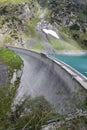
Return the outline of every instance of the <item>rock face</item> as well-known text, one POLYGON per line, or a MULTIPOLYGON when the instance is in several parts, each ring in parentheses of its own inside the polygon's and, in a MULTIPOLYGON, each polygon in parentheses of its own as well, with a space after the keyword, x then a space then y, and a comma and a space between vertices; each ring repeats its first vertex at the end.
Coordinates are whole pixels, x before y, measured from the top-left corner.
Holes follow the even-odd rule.
POLYGON ((8 36, 6 37, 4 42, 7 42, 8 43, 12 41, 15 41, 15 43, 19 42, 21 43, 23 42, 23 38, 21 38, 23 34, 23 32, 27 32, 26 29, 27 28, 26 25, 27 22, 33 18, 31 17, 34 17, 37 10, 37 6, 35 2, 33 1, 29 2, 26 2, 18 4, 11 4, 13 3, 7 4, 3 4, 5 5, 1 4, 0 7, 0 30, 1 34, 6 35, 8 36))
POLYGON ((87 27, 87 1, 85 0, 82 1, 82 0, 55 0, 43 1, 44 3, 39 0, 39 2, 41 5, 44 4, 46 6, 47 6, 51 13, 50 14, 48 17, 49 21, 52 23, 56 23, 57 26, 58 24, 58 29, 61 28, 62 28, 62 31, 69 32, 67 33, 71 35, 71 37, 72 37, 76 40, 82 45, 80 46, 85 46, 87 47, 86 29, 87 27))
POLYGON ((7 70, 7 66, 2 64, 0 64, 0 87, 1 87, 7 83, 8 75, 7 70))
MULTIPOLYGON (((26 17, 29 17, 30 14, 30 11, 27 3, 24 3, 19 5, 13 5, 13 4, 10 4, 10 5, 2 5, 0 6, 0 15, 3 15, 3 16, 9 16, 9 17, 12 15, 13 15, 14 17, 16 17, 16 18, 20 18, 21 15, 23 15, 24 16, 23 14, 27 12, 27 14, 25 16, 27 16, 25 17, 26 18, 26 17), (9 15, 10 15, 10 16, 9 15)), ((22 17, 22 21, 24 18, 22 17)))
POLYGON ((76 25, 80 27, 77 27, 74 29, 79 30, 81 25, 84 27, 85 26, 87 26, 87 17, 86 13, 87 15, 86 8, 87 6, 86 5, 82 5, 78 3, 76 3, 72 1, 68 0, 63 0, 65 1, 60 2, 62 1, 55 1, 49 2, 49 8, 53 10, 52 11, 51 17, 56 20, 57 20, 57 22, 61 24, 61 23, 66 26, 70 26, 70 27, 75 24, 78 24, 76 25), (83 18, 82 16, 83 14, 83 18))
POLYGON ((78 3, 84 4, 87 3, 87 0, 72 0, 78 3))
MULTIPOLYGON (((62 0, 63 3, 63 1, 66 2, 67 1, 72 2, 84 4, 87 3, 87 0, 62 0)), ((41 4, 45 4, 45 5, 51 1, 53 0, 47 0, 49 1, 43 0, 44 1, 40 0, 36 0, 41 4)), ((55 0, 52 1, 54 2, 55 0)), ((61 0, 56 0, 59 1, 61 0)))

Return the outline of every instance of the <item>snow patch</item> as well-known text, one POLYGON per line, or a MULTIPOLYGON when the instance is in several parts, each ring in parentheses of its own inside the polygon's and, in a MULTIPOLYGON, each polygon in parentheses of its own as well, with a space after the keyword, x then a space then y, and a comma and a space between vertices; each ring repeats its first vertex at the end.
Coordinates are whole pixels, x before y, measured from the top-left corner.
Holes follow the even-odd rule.
POLYGON ((43 29, 43 31, 44 33, 49 34, 58 39, 59 39, 59 37, 55 31, 46 29, 43 29))

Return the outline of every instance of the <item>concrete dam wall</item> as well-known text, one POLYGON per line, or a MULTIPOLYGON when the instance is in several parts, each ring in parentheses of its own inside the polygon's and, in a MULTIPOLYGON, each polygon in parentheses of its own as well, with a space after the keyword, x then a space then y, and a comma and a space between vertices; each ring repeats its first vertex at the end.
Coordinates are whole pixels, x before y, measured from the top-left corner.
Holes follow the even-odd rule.
POLYGON ((54 106, 55 111, 59 112, 57 113, 65 114, 75 112, 80 107, 77 107, 79 103, 83 102, 84 98, 85 100, 86 92, 86 85, 87 85, 83 77, 83 79, 82 79, 73 71, 68 68, 63 64, 60 62, 58 62, 48 56, 44 54, 35 52, 22 48, 20 48, 8 46, 8 48, 14 51, 23 59, 24 63, 23 73, 21 78, 21 82, 17 92, 17 95, 15 101, 17 102, 21 100, 24 96, 28 96, 30 95, 31 97, 44 96, 47 101, 54 106))

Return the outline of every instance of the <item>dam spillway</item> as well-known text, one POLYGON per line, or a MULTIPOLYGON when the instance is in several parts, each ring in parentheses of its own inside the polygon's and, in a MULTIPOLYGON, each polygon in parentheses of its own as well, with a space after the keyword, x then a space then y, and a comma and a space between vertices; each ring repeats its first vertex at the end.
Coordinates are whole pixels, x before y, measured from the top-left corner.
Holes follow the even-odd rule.
POLYGON ((65 70, 65 66, 55 61, 44 54, 31 51, 27 50, 27 49, 12 47, 7 47, 10 49, 16 52, 21 57, 24 62, 23 75, 22 73, 21 81, 20 85, 18 89, 16 99, 15 99, 17 102, 21 100, 24 96, 32 96, 30 97, 44 96, 47 101, 54 106, 55 110, 59 113, 64 114, 70 113, 76 111, 77 107, 78 104, 85 99, 86 92, 85 88, 75 79, 77 78, 75 73, 73 71, 71 74, 67 71, 65 70))

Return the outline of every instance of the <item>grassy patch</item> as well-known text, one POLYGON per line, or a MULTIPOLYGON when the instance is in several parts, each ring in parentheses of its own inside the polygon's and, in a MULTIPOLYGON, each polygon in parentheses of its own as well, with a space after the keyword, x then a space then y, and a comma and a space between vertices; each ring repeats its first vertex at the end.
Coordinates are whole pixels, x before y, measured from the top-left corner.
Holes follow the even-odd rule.
POLYGON ((79 44, 74 40, 64 33, 60 31, 61 32, 58 32, 60 39, 56 39, 51 36, 48 36, 49 41, 54 48, 58 50, 80 50, 81 48, 79 44))
MULTIPOLYGON (((10 125, 11 127, 12 121, 10 115, 11 114, 10 111, 11 113, 12 103, 13 102, 16 92, 16 91, 19 85, 20 81, 20 77, 18 78, 17 76, 17 78, 14 85, 10 83, 12 82, 10 82, 11 80, 13 75, 14 69, 18 70, 21 69, 21 66, 23 63, 20 57, 13 52, 9 50, 4 48, 0 48, 0 63, 1 65, 6 64, 8 68, 8 82, 4 83, 6 84, 1 87, 0 88, 0 130, 4 129, 2 130, 8 129, 10 130, 10 125)), ((4 80, 4 77, 3 78, 4 80)))
POLYGON ((20 57, 11 51, 7 49, 2 49, 1 47, 0 52, 0 56, 3 60, 9 67, 11 69, 18 69, 16 70, 21 69, 21 66, 23 63, 20 57))
POLYGON ((29 35, 32 39, 33 36, 34 38, 36 34, 36 27, 38 20, 38 18, 30 18, 25 24, 25 29, 26 27, 25 32, 25 34, 29 35))
POLYGON ((42 42, 42 38, 40 34, 37 34, 36 43, 36 44, 28 48, 31 49, 38 50, 42 50, 43 49, 42 42))
POLYGON ((60 39, 66 43, 65 46, 66 44, 66 49, 75 50, 80 50, 81 48, 80 44, 73 39, 72 40, 71 35, 70 37, 68 33, 68 36, 66 31, 66 34, 60 31, 59 32, 60 39))
POLYGON ((0 126, 0 130, 8 130, 6 129, 13 130, 11 129, 20 130, 24 130, 22 129, 31 130, 40 130, 43 124, 45 124, 47 120, 47 117, 50 113, 51 109, 51 105, 49 103, 44 97, 40 96, 41 97, 37 97, 32 99, 30 97, 26 99, 22 103, 17 105, 16 108, 16 110, 15 111, 11 113, 10 111, 9 113, 10 109, 9 108, 7 112, 8 114, 7 116, 3 116, 3 117, 7 117, 5 118, 3 120, 2 116, 1 114, 0 120, 1 119, 2 119, 0 123, 1 123, 0 126))
MULTIPOLYGON (((6 119, 8 115, 6 114, 10 111, 11 107, 12 104, 11 104, 15 94, 16 88, 11 84, 7 84, 1 88, 0 89, 0 99, 3 99, 1 100, 0 101, 0 127, 1 129, 1 125, 4 119, 6 119), (5 95, 5 96, 4 97, 4 95, 5 95)), ((4 121, 4 123, 5 123, 5 122, 4 121)))
MULTIPOLYGON (((25 34, 29 36, 29 34, 31 38, 34 38, 35 37, 37 32, 36 31, 36 27, 39 19, 39 15, 38 4, 35 9, 35 11, 34 15, 27 20, 24 25, 25 25, 25 34)), ((37 4, 37 3, 36 2, 36 4, 37 4)))
POLYGON ((73 48, 77 48, 74 50, 83 49, 87 49, 87 29, 85 28, 84 30, 84 27, 82 31, 70 29, 62 26, 60 29, 60 30, 59 34, 61 38, 69 44, 73 46, 75 47, 73 48), (83 42, 86 41, 86 43, 83 42))
POLYGON ((62 44, 59 40, 52 37, 53 36, 48 36, 48 39, 50 43, 55 49, 59 50, 63 50, 64 48, 62 44))

